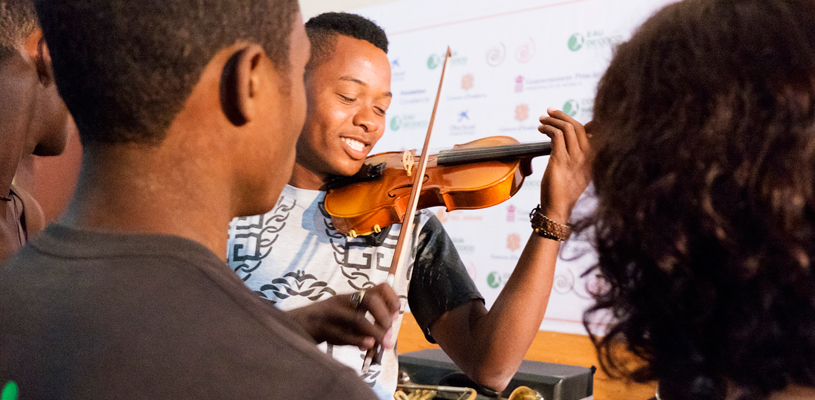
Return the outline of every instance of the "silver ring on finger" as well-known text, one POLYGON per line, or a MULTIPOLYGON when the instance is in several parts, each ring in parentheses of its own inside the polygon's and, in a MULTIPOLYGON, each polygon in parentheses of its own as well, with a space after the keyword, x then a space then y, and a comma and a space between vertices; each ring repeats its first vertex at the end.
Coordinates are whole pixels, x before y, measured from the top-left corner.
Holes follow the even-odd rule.
POLYGON ((351 294, 350 301, 352 308, 357 309, 358 309, 362 302, 365 296, 366 291, 367 290, 363 289, 358 291, 351 294))

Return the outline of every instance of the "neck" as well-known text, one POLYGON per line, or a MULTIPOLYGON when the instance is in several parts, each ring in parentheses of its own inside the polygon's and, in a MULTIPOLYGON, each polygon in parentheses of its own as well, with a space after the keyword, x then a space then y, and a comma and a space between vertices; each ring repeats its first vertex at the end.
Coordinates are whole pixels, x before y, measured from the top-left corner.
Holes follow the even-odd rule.
POLYGON ((328 175, 318 173, 311 170, 297 162, 296 161, 288 184, 297 188, 311 190, 321 190, 329 179, 328 175))
POLYGON ((16 174, 24 155, 29 154, 33 149, 27 148, 29 144, 25 142, 24 128, 18 128, 23 130, 22 132, 18 131, 11 131, 3 132, 1 136, 3 141, 0 152, 0 197, 7 197, 9 193, 16 174))
POLYGON ((202 244, 224 259, 226 245, 228 225, 233 216, 230 194, 219 171, 205 161, 188 159, 190 153, 165 151, 160 148, 147 148, 143 146, 119 146, 97 146, 83 150, 82 169, 74 196, 61 222, 67 225, 79 228, 128 233, 148 233, 173 235, 186 238, 202 244))
MULTIPOLYGON (((2 171, 0 171, 0 198, 3 200, 8 200, 12 184, 14 179, 15 173, 9 173, 10 168, 6 168, 7 166, 5 161, 2 166, 2 171)), ((13 170, 16 171, 16 169, 13 170)))
POLYGON ((34 148, 33 137, 31 139, 32 123, 37 102, 37 93, 36 88, 38 84, 36 74, 31 72, 34 70, 19 57, 15 55, 4 64, 0 63, 0 91, 3 95, 3 100, 0 104, 0 157, 0 196, 7 196, 21 159, 32 152, 34 148))

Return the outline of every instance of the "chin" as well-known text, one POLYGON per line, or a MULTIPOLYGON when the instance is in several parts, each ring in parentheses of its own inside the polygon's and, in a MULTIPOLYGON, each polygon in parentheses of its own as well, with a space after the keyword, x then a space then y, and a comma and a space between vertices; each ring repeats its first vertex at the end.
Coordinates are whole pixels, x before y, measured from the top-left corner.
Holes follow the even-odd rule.
POLYGON ((365 161, 360 161, 352 164, 348 164, 341 166, 335 170, 334 175, 341 176, 351 176, 356 174, 362 167, 365 161))

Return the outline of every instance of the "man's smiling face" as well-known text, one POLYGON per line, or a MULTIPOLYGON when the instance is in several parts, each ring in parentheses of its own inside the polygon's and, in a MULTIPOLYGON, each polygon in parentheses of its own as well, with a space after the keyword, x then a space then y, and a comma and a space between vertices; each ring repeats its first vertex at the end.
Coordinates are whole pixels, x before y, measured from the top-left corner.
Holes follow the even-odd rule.
POLYGON ((304 168, 322 181, 332 175, 352 176, 359 170, 372 148, 381 137, 385 128, 385 114, 391 102, 390 82, 391 74, 389 61, 385 52, 368 42, 338 34, 334 50, 329 59, 307 74, 306 87, 308 107, 305 125, 297 145, 297 168, 304 168))

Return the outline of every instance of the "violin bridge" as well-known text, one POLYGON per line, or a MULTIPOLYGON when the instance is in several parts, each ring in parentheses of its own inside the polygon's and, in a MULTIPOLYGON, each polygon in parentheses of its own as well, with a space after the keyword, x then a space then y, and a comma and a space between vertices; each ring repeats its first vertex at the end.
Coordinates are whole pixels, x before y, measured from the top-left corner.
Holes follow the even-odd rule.
POLYGON ((381 228, 377 223, 375 226, 374 224, 373 231, 377 234, 381 232, 381 228))
POLYGON ((354 231, 356 230, 351 230, 348 235, 353 238, 356 238, 358 236, 356 232, 354 231))
POLYGON ((412 170, 415 164, 415 158, 411 150, 407 150, 403 153, 402 162, 403 166, 406 171, 408 177, 412 175, 412 170))

